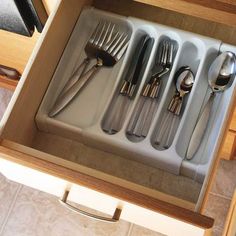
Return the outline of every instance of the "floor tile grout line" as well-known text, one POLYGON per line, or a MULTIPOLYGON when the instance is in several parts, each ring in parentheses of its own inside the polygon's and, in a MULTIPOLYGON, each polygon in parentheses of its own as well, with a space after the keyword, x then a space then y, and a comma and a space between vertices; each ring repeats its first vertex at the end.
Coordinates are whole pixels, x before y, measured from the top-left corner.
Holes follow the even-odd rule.
POLYGON ((17 189, 11 204, 10 205, 9 209, 3 222, 0 228, 0 236, 1 236, 4 231, 6 225, 8 221, 12 211, 14 207, 19 193, 23 187, 24 186, 20 184, 17 189))
POLYGON ((214 229, 218 230, 222 230, 223 232, 224 228, 225 227, 218 226, 214 226, 214 229))
POLYGON ((127 236, 131 236, 131 235, 134 225, 133 223, 130 223, 129 232, 128 230, 127 236))

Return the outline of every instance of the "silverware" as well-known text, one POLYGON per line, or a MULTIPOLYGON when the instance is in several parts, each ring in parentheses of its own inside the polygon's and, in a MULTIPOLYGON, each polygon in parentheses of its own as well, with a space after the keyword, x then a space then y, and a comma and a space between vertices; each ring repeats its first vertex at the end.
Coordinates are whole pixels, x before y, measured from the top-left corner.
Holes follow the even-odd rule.
POLYGON ((94 50, 94 55, 96 55, 97 63, 90 69, 85 73, 68 89, 60 96, 58 98, 49 115, 51 118, 57 114, 69 104, 72 100, 79 92, 80 90, 84 88, 87 83, 94 77, 103 66, 109 67, 113 67, 121 58, 125 52, 128 46, 129 42, 128 35, 123 32, 118 32, 120 31, 115 32, 114 30, 109 30, 110 26, 107 26, 105 31, 102 30, 103 33, 100 32, 99 37, 95 37, 96 39, 95 46, 91 48, 94 50))
POLYGON ((94 31, 87 42, 85 47, 84 50, 86 54, 86 58, 82 61, 82 63, 77 66, 71 76, 62 90, 60 94, 61 95, 64 93, 75 84, 84 73, 86 71, 87 67, 92 59, 96 58, 98 52, 102 47, 105 42, 105 37, 109 36, 110 38, 113 33, 115 28, 115 24, 108 22, 99 21, 94 31))
POLYGON ((137 105, 136 106, 132 117, 130 121, 126 132, 130 135, 134 135, 138 137, 146 137, 153 119, 155 113, 157 108, 157 99, 159 92, 161 84, 161 78, 170 71, 173 63, 175 51, 174 40, 166 39, 161 42, 158 52, 157 51, 158 59, 156 65, 162 69, 156 73, 152 75, 148 82, 144 85, 142 93, 137 105))
POLYGON ((132 57, 131 63, 127 72, 124 77, 124 80, 119 91, 119 93, 114 104, 107 115, 103 123, 102 129, 106 132, 110 134, 114 134, 120 130, 122 126, 128 110, 130 102, 131 102, 136 90, 136 88, 143 76, 144 71, 150 55, 154 41, 154 39, 146 35, 143 35, 137 44, 132 57))
POLYGON ((186 159, 191 160, 194 156, 198 149, 200 145, 206 130, 211 112, 211 110, 215 95, 215 93, 222 92, 231 86, 235 77, 236 73, 236 55, 231 52, 223 52, 217 57, 211 65, 208 74, 208 82, 211 89, 212 90, 209 98, 206 104, 203 109, 203 111, 200 115, 198 119, 192 134, 188 147, 186 154, 186 159))
POLYGON ((155 145, 157 145, 165 149, 168 149, 173 141, 174 135, 178 126, 177 126, 179 119, 180 113, 182 112, 182 108, 183 100, 184 96, 190 92, 194 83, 194 76, 189 66, 183 66, 177 71, 175 75, 176 87, 176 93, 169 104, 167 113, 165 113, 165 115, 162 119, 160 127, 160 129, 157 134, 154 140, 155 145))

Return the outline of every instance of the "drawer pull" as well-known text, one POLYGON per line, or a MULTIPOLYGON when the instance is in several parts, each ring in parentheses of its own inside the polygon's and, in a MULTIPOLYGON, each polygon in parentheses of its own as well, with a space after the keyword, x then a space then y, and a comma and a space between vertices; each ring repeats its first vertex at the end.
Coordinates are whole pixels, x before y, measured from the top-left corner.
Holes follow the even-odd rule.
POLYGON ((122 209, 116 208, 114 213, 112 217, 111 218, 103 216, 96 215, 85 211, 75 207, 76 206, 70 205, 72 204, 67 203, 67 199, 70 191, 66 190, 63 195, 62 199, 59 199, 59 202, 66 207, 71 210, 82 215, 92 218, 97 220, 106 222, 110 223, 114 223, 119 221, 122 209))

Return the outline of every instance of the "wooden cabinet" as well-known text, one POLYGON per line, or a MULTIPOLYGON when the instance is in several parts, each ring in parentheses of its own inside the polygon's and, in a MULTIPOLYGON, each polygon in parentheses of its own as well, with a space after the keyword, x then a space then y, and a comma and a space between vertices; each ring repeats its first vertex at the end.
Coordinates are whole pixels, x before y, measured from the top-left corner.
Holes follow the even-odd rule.
POLYGON ((136 0, 136 1, 156 6, 173 11, 205 19, 215 22, 226 24, 232 26, 236 26, 236 3, 234 0, 230 1, 226 0, 219 0, 221 1, 211 0, 204 1, 198 0, 167 0, 169 1, 161 0, 136 0))
MULTIPOLYGON (((110 214, 119 205, 122 209, 121 218, 144 226, 171 236, 171 230, 175 229, 175 235, 206 235, 210 232, 213 225, 213 220, 200 214, 205 202, 215 168, 213 166, 205 182, 204 186, 198 201, 194 203, 166 193, 145 187, 101 171, 92 169, 65 158, 57 150, 61 150, 58 136, 52 140, 47 151, 42 151, 38 149, 40 133, 35 123, 35 115, 56 68, 82 8, 86 5, 91 5, 104 10, 109 10, 123 15, 130 14, 151 20, 149 7, 141 7, 138 3, 122 1, 109 1, 69 0, 60 2, 56 9, 52 12, 43 32, 39 37, 29 61, 24 71, 21 81, 17 87, 15 93, 1 122, 0 171, 11 179, 54 194, 60 197, 68 187, 72 189, 69 195, 71 199, 85 205, 110 214), (78 200, 80 194, 88 194, 91 198, 78 200), (97 198, 100 204, 95 204, 97 198)), ((156 13, 156 18, 152 20, 158 20, 158 9, 152 7, 152 13, 156 13)), ((71 141, 65 140, 63 144, 68 150, 71 141)), ((17 63, 18 59, 12 56, 12 61, 17 63)), ((97 150, 92 150, 95 158, 97 150)), ((159 1, 149 1, 153 4, 159 1)), ((27 49, 31 51, 31 45, 27 49)))

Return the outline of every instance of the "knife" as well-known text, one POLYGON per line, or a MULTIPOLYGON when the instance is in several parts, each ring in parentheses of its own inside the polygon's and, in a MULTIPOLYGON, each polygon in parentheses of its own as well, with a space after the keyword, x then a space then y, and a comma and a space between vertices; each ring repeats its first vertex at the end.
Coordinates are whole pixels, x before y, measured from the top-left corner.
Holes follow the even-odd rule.
POLYGON ((144 72, 153 47, 154 39, 146 35, 142 36, 137 45, 132 56, 132 60, 128 70, 124 78, 125 78, 119 92, 114 105, 110 112, 109 116, 104 123, 103 128, 104 131, 112 134, 117 132, 120 130, 127 113, 131 99, 135 96, 137 86, 141 81, 144 72))
POLYGON ((192 134, 187 150, 186 155, 186 159, 190 160, 193 158, 200 146, 203 138, 206 131, 207 126, 209 122, 210 115, 213 102, 214 98, 214 94, 212 93, 200 116, 198 119, 192 134))
POLYGON ((148 35, 143 35, 136 46, 135 50, 134 51, 134 55, 132 56, 132 60, 127 73, 126 74, 125 78, 120 90, 120 94, 131 97, 134 95, 135 90, 136 86, 142 77, 143 71, 146 64, 150 55, 151 50, 154 42, 154 39, 149 37, 148 35))

